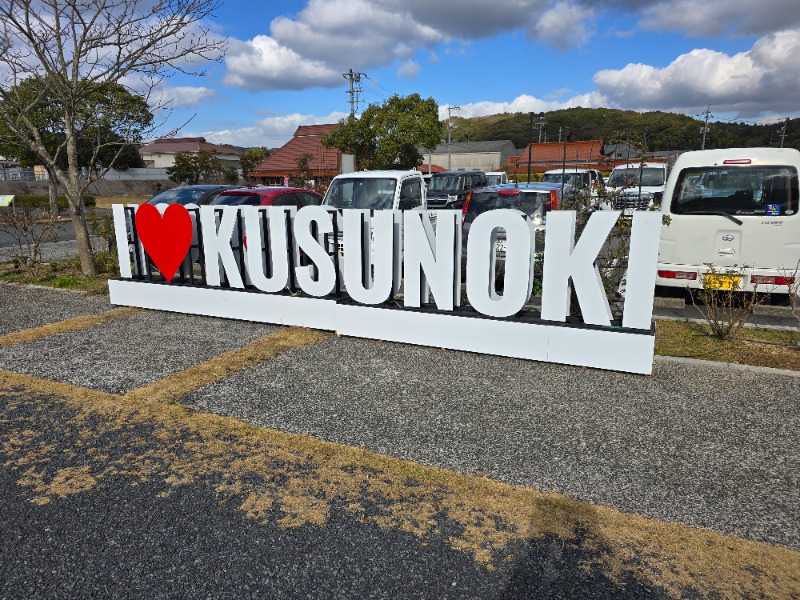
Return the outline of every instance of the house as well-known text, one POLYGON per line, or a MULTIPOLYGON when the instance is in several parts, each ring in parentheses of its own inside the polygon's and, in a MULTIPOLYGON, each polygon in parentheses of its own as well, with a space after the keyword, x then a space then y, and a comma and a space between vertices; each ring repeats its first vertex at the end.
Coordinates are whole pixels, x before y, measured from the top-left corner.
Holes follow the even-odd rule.
POLYGON ((418 149, 425 163, 434 163, 442 166, 449 170, 466 169, 477 169, 485 171, 497 171, 507 162, 509 158, 518 152, 511 140, 497 140, 495 141, 461 142, 441 143, 431 153, 422 148, 418 149))
POLYGON ((147 168, 165 168, 175 166, 175 155, 180 152, 198 153, 202 151, 214 154, 222 163, 223 167, 232 166, 239 168, 239 160, 240 152, 232 148, 207 142, 204 137, 193 137, 189 138, 160 138, 140 148, 139 152, 147 168))
POLYGON ((304 157, 308 156, 310 160, 308 165, 315 180, 330 179, 339 174, 341 170, 341 152, 335 148, 325 148, 321 141, 322 136, 337 129, 340 125, 336 124, 299 126, 292 139, 256 166, 251 172, 251 177, 263 184, 270 185, 284 185, 285 178, 299 176, 299 164, 304 157))
POLYGON ((531 172, 540 173, 561 167, 565 164, 569 168, 608 170, 607 158, 603 153, 603 140, 588 140, 573 142, 551 142, 533 143, 527 148, 510 159, 506 165, 508 172, 525 173, 530 163, 531 172))

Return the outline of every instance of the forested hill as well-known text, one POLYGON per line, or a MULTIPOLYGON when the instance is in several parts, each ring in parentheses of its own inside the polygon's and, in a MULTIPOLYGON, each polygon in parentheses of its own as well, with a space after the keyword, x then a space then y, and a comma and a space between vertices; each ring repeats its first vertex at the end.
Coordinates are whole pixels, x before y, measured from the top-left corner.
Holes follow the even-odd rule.
MULTIPOLYGON (((654 151, 683 150, 699 149, 703 121, 689 116, 663 112, 640 112, 609 109, 573 108, 545 113, 542 141, 559 141, 559 131, 569 130, 569 141, 601 139, 607 144, 625 142, 654 151)), ((526 147, 531 133, 528 113, 508 113, 483 117, 453 118, 452 141, 486 141, 510 139, 518 149, 526 147)), ((736 147, 779 147, 783 122, 766 125, 711 121, 705 144, 706 149, 736 147)), ((784 147, 800 148, 800 118, 787 121, 784 147)), ((534 114, 533 140, 538 142, 539 132, 537 123, 539 115, 534 114)))

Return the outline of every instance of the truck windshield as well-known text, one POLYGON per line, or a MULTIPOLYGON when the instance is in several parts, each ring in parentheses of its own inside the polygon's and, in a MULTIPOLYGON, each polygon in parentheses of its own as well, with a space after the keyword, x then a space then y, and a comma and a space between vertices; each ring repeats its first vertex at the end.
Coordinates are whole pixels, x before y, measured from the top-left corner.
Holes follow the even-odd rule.
POLYGON ((564 183, 576 188, 587 187, 589 179, 588 173, 571 173, 568 171, 562 175, 562 173, 545 173, 542 177, 542 182, 555 183, 562 183, 562 177, 563 179, 564 183))
POLYGON ((796 169, 789 167, 777 167, 749 166, 745 167, 711 167, 686 169, 682 171, 676 185, 672 203, 672 212, 678 214, 700 213, 709 211, 725 213, 731 215, 780 216, 797 214, 798 208, 798 175, 796 169))
POLYGON ((641 169, 635 168, 614 169, 611 174, 607 183, 607 187, 622 187, 626 186, 639 185, 639 177, 641 172, 641 185, 646 186, 663 186, 665 183, 665 170, 661 168, 645 167, 641 169))
POLYGON ((323 204, 337 208, 370 209, 392 209, 398 180, 394 178, 365 178, 353 177, 351 178, 340 178, 334 179, 325 196, 323 204))
POLYGON ((434 174, 429 185, 429 190, 434 191, 456 192, 461 191, 464 187, 464 177, 461 175, 444 175, 434 174))

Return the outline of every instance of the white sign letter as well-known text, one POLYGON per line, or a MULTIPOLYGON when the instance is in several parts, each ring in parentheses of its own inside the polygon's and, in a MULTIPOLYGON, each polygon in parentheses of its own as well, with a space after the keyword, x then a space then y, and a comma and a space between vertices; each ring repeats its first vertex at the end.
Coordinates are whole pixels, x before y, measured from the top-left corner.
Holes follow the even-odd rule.
POLYGON ((200 211, 200 219, 202 227, 207 285, 216 286, 221 286, 221 276, 223 268, 231 288, 243 289, 244 285, 238 266, 231 247, 231 240, 237 220, 238 208, 228 207, 222 209, 222 216, 217 229, 216 209, 212 206, 201 206, 200 211))
POLYGON ((333 292, 336 284, 336 271, 332 258, 325 249, 326 237, 330 237, 333 232, 333 224, 332 219, 336 217, 336 209, 319 206, 306 206, 298 211, 294 223, 294 232, 297 245, 308 257, 314 265, 299 266, 294 267, 298 284, 303 291, 312 296, 323 297, 333 292), (311 230, 312 223, 315 227, 316 237, 311 230), (318 271, 315 279, 313 274, 314 270, 318 271))
POLYGON ((610 232, 620 215, 620 211, 597 211, 592 214, 577 244, 575 240, 576 211, 557 210, 548 213, 545 240, 545 252, 542 287, 542 320, 565 321, 569 312, 570 294, 570 277, 574 286, 585 324, 610 326, 611 313, 601 277, 595 261, 610 232))
POLYGON ((428 303, 431 292, 438 309, 451 311, 455 305, 460 305, 461 210, 437 210, 437 224, 435 233, 426 211, 410 210, 404 213, 404 271, 405 279, 404 306, 418 308, 424 303, 428 303))
POLYGON ((655 288, 656 268, 662 220, 661 212, 645 211, 634 211, 633 215, 627 273, 625 283, 625 299, 622 326, 639 329, 650 329, 651 323, 655 288))
POLYGON ((534 235, 533 226, 525 214, 517 210, 499 209, 486 212, 478 216, 471 225, 467 242, 467 274, 466 278, 467 294, 470 304, 479 312, 488 316, 501 318, 511 316, 519 312, 530 297, 533 283, 534 235), (505 269, 504 288, 502 296, 495 293, 496 244, 498 228, 506 231, 505 250, 505 269))
POLYGON ((360 210, 353 209, 344 211, 344 239, 343 246, 344 268, 344 280, 348 295, 357 302, 364 304, 379 304, 384 302, 390 297, 393 286, 393 277, 395 242, 394 238, 395 224, 399 211, 387 210, 377 210, 371 215, 369 210, 360 210), (374 276, 370 274, 374 269, 374 276))

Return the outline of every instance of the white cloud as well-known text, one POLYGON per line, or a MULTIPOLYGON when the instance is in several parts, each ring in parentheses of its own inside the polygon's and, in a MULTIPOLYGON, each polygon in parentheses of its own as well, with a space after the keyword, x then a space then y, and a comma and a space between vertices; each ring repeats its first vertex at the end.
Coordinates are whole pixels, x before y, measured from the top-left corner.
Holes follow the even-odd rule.
POLYGON ((411 79, 416 79, 420 72, 421 68, 419 64, 411 60, 404 62, 398 70, 398 76, 402 78, 411 79))
POLYGON ((707 49, 697 49, 680 56, 663 69, 641 64, 630 64, 619 70, 602 70, 593 77, 599 91, 615 106, 638 109, 688 111, 703 109, 709 104, 718 112, 735 112, 745 116, 771 111, 797 111, 796 99, 800 94, 800 29, 795 29, 768 35, 758 40, 749 51, 731 55, 707 49))
POLYGON ((539 38, 558 49, 565 50, 578 47, 588 42, 592 36, 592 32, 589 23, 594 19, 595 10, 566 0, 558 2, 543 13, 541 17, 529 31, 529 38, 539 38))
POLYGON ((227 67, 226 84, 251 90, 300 89, 323 86, 329 87, 340 83, 340 74, 351 68, 360 72, 397 63, 399 72, 409 73, 407 65, 419 51, 429 51, 432 63, 440 60, 435 50, 445 43, 444 55, 460 55, 472 40, 492 37, 504 32, 524 31, 530 39, 540 39, 559 48, 568 49, 585 43, 591 35, 590 22, 596 11, 579 4, 580 0, 509 0, 498 3, 488 3, 483 0, 315 0, 310 0, 305 8, 292 18, 284 16, 273 19, 267 32, 248 41, 232 40, 225 60, 227 67))
MULTIPOLYGON (((508 102, 480 101, 480 102, 461 104, 461 110, 455 113, 458 117, 472 117, 508 113, 532 112, 537 113, 581 106, 586 108, 601 107, 607 105, 607 99, 598 93, 594 92, 576 96, 565 101, 548 101, 528 95, 521 95, 508 102)), ((444 120, 447 116, 447 106, 439 106, 439 120, 444 120)))
POLYGON ((196 106, 215 97, 216 91, 207 87, 171 86, 161 84, 151 96, 150 100, 152 105, 164 106, 175 109, 196 106))
POLYGON ((332 69, 322 62, 306 58, 294 51, 281 45, 275 40, 267 36, 257 36, 249 42, 232 41, 226 57, 228 72, 224 78, 225 84, 254 91, 276 89, 303 89, 311 87, 330 87, 340 84, 341 76, 337 70, 332 69))
POLYGON ((751 0, 719 0, 700 2, 696 0, 662 0, 653 5, 644 7, 640 24, 642 28, 654 31, 672 30, 685 32, 690 35, 697 36, 718 35, 730 31, 738 35, 761 35, 800 24, 800 7, 797 0, 762 0, 756 3, 751 0))
POLYGON ((324 116, 318 116, 298 113, 270 116, 260 120, 249 126, 239 128, 200 132, 181 132, 182 137, 201 136, 213 143, 230 144, 247 147, 264 146, 270 148, 282 147, 292 136, 299 125, 327 124, 336 123, 347 115, 343 112, 333 112, 324 116))

